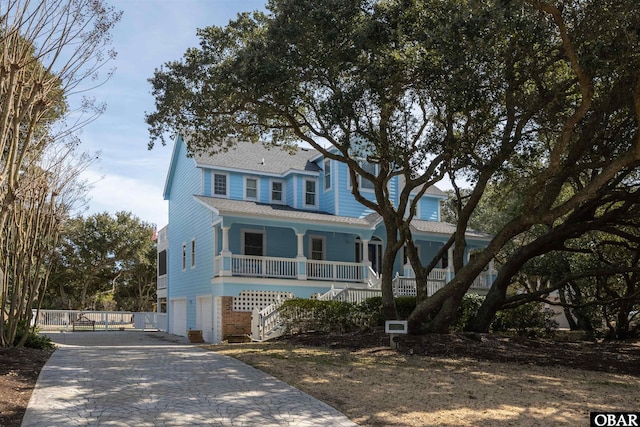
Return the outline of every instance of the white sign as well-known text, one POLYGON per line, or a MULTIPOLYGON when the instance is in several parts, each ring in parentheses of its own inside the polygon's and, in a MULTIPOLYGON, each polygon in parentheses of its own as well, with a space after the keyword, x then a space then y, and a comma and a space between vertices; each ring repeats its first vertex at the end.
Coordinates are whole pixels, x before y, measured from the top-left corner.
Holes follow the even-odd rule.
POLYGON ((392 334, 408 334, 408 322, 405 320, 391 320, 385 322, 385 333, 392 334))

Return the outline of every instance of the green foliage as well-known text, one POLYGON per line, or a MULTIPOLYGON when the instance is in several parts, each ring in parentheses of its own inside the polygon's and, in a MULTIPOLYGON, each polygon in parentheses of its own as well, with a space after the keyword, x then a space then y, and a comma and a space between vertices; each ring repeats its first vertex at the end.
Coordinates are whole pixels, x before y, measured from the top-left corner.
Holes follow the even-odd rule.
POLYGON ((486 297, 476 294, 465 294, 463 298, 455 319, 451 326, 453 330, 461 331, 470 319, 474 318, 477 314, 478 310, 484 301, 486 297))
POLYGON ((551 335, 558 326, 557 322, 553 319, 555 314, 552 310, 543 307, 542 303, 527 303, 512 309, 504 310, 498 312, 492 324, 492 331, 501 332, 515 330, 518 335, 523 336, 536 336, 540 335, 545 336, 551 335))
MULTIPOLYGON (((326 333, 346 333, 384 325, 384 319, 382 315, 382 297, 372 297, 359 304, 355 304, 342 301, 323 301, 311 299, 293 299, 285 301, 279 308, 280 315, 286 326, 287 331, 294 333, 314 331, 326 333)), ((553 319, 555 314, 552 310, 544 309, 541 303, 530 303, 499 312, 492 325, 492 330, 496 332, 514 331, 520 335, 541 335, 546 336, 552 334, 558 325, 553 319)), ((459 309, 455 320, 452 325, 452 329, 460 331, 469 320, 475 316, 485 297, 477 294, 466 294, 459 309)), ((416 306, 416 297, 397 297, 396 302, 400 319, 405 319, 416 306)))
POLYGON ((117 212, 114 217, 106 212, 92 215, 86 218, 77 217, 70 220, 62 235, 50 280, 49 290, 42 307, 60 309, 90 309, 150 311, 155 298, 156 272, 156 257, 155 242, 151 239, 155 225, 144 222, 129 212, 117 212))
POLYGON ((359 327, 358 322, 359 317, 355 305, 347 302, 337 301, 322 301, 311 299, 292 299, 284 302, 279 308, 280 316, 284 320, 287 330, 291 332, 299 332, 316 331, 328 333, 333 332, 342 333, 355 330, 359 327))
POLYGON ((55 345, 50 338, 39 334, 39 330, 37 328, 34 330, 31 328, 27 327, 26 322, 22 321, 19 322, 14 341, 14 346, 18 345, 22 340, 26 333, 26 340, 24 343, 24 347, 38 349, 54 349, 55 345))
POLYGON ((361 314, 364 324, 375 326, 384 326, 384 318, 382 314, 382 297, 372 297, 367 299, 358 305, 358 309, 361 314))
MULTIPOLYGON (((285 301, 279 308, 280 315, 284 322, 289 332, 299 332, 316 331, 328 333, 341 333, 357 331, 384 325, 384 319, 382 313, 382 297, 372 297, 359 304, 341 301, 324 301, 309 299, 294 299, 285 301)), ((400 315, 408 316, 415 307, 415 297, 403 297, 395 299, 400 315)))

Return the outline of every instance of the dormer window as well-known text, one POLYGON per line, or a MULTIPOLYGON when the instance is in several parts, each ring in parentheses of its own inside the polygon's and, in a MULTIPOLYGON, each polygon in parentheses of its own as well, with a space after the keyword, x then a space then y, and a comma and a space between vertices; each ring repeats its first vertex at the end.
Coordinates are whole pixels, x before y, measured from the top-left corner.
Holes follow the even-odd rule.
POLYGON ((305 186, 304 203, 305 207, 317 207, 317 200, 316 181, 309 179, 305 179, 305 186))
POLYGON ((257 200, 258 198, 258 179, 256 178, 245 178, 245 199, 250 200, 257 200))
POLYGON ((213 173, 213 192, 214 196, 223 197, 228 196, 228 175, 217 173, 213 173))
POLYGON ((284 183, 280 181, 272 181, 271 184, 271 203, 280 204, 284 203, 284 183))

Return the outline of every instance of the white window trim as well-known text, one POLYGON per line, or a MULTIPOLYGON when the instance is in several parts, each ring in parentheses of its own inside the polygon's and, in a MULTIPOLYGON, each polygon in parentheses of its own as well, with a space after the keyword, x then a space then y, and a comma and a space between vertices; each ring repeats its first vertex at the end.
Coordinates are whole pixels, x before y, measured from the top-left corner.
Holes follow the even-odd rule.
POLYGON ((245 200, 254 201, 258 201, 260 197, 260 180, 258 177, 250 176, 245 176, 244 179, 244 186, 243 195, 245 200), (255 180, 256 184, 256 196, 255 198, 249 197, 248 198, 247 191, 248 190, 247 181, 250 180, 255 180))
POLYGON ((182 270, 183 272, 186 271, 187 259, 186 261, 187 253, 187 247, 186 242, 183 242, 182 245, 182 257, 181 261, 182 263, 182 270))
POLYGON ((314 239, 321 240, 322 242, 322 259, 320 260, 326 260, 326 236, 316 235, 309 235, 308 240, 308 248, 309 246, 308 256, 309 260, 312 260, 313 247, 313 243, 312 245, 314 239))
POLYGON ((190 265, 193 270, 196 266, 196 240, 194 237, 191 241, 191 263, 190 265))
POLYGON ((332 189, 333 185, 333 169, 331 159, 325 159, 323 163, 324 169, 323 181, 324 187, 324 191, 328 191, 332 189), (327 180, 326 179, 326 175, 327 163, 329 166, 329 185, 327 188, 326 184, 327 180))
POLYGON ((243 256, 245 253, 245 235, 246 233, 257 234, 261 234, 262 236, 262 255, 260 256, 265 256, 266 248, 267 247, 266 234, 265 230, 247 229, 241 229, 241 252, 243 256))
POLYGON ((211 191, 212 197, 225 198, 229 198, 230 190, 230 178, 228 173, 224 172, 211 171, 211 191), (226 180, 226 194, 224 195, 220 195, 215 193, 215 175, 220 175, 225 176, 226 180))
POLYGON ((303 201, 303 206, 306 208, 318 208, 319 198, 318 186, 318 182, 316 179, 304 178, 303 181, 303 195, 302 193, 303 201), (315 187, 314 198, 314 204, 307 204, 307 197, 306 199, 307 192, 306 187, 307 189, 307 182, 313 182, 315 187))
POLYGON ((286 204, 286 182, 282 180, 270 180, 269 189, 269 200, 271 204, 286 204), (282 192, 282 199, 278 201, 272 198, 273 194, 273 184, 275 183, 280 183, 282 187, 281 194, 282 192))

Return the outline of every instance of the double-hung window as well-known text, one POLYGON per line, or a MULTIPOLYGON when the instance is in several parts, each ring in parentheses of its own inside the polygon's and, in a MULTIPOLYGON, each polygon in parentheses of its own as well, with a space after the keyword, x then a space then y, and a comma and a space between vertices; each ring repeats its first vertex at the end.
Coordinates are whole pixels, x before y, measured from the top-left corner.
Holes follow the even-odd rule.
POLYGON ((276 203, 280 204, 284 203, 284 187, 283 182, 279 181, 272 181, 271 184, 271 203, 276 203))
POLYGON ((304 198, 304 205, 307 207, 317 207, 317 201, 316 180, 306 179, 304 183, 305 187, 304 186, 305 191, 304 198))
POLYGON ((258 198, 258 179, 256 178, 245 178, 245 199, 250 200, 257 200, 258 198))
POLYGON ((331 188, 331 163, 330 159, 326 159, 324 162, 324 186, 325 190, 330 190, 331 188))

